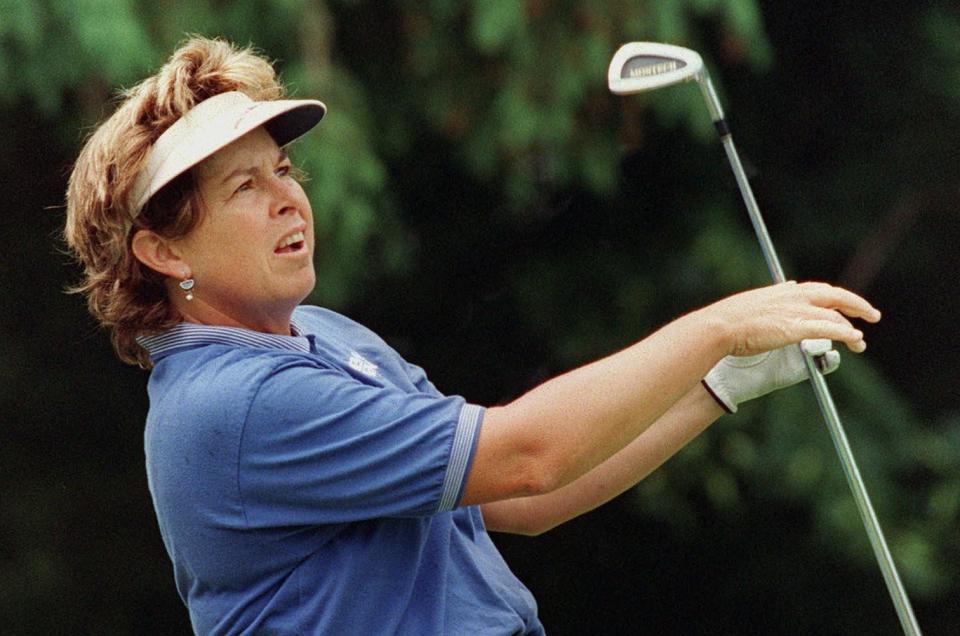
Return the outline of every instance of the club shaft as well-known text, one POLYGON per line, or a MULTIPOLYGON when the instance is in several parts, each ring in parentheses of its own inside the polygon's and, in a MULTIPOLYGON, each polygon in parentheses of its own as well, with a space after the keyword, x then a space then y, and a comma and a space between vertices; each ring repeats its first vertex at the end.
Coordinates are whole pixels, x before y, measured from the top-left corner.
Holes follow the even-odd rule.
POLYGON ((759 241, 762 253, 774 283, 784 282, 786 278, 773 244, 761 215, 753 193, 742 165, 731 135, 726 133, 721 139, 740 191, 747 208, 749 217, 759 241))
POLYGON ((921 632, 910 602, 869 497, 835 406, 823 375, 818 372, 812 359, 808 356, 804 356, 807 368, 816 397, 836 449, 876 558, 894 605, 904 633, 909 636, 919 636, 921 632))
MULTIPOLYGON (((921 632, 908 597, 899 575, 861 476, 831 395, 825 380, 809 356, 804 355, 807 371, 822 414, 826 423, 872 547, 905 634, 909 636, 919 636, 921 632)), ((708 74, 704 71, 697 78, 712 118, 720 133, 722 142, 757 237, 765 260, 773 280, 778 283, 786 280, 783 270, 757 204, 724 118, 723 110, 708 74)))

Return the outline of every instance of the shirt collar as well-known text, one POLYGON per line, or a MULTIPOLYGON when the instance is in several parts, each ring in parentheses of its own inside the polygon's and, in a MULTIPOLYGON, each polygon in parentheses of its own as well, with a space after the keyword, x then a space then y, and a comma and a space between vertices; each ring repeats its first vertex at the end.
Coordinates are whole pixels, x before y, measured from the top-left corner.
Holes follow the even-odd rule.
POLYGON ((274 349, 307 352, 311 350, 309 337, 302 334, 303 330, 294 318, 290 320, 292 335, 276 335, 235 327, 202 325, 193 323, 181 322, 170 329, 159 334, 138 337, 137 341, 149 354, 155 360, 181 348, 192 348, 212 344, 219 344, 242 347, 274 349))

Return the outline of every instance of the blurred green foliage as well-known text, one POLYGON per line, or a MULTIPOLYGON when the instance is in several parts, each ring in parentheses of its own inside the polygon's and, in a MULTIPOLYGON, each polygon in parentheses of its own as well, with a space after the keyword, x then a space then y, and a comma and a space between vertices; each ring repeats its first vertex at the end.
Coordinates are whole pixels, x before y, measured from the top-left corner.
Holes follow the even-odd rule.
MULTIPOLYGON (((830 381, 866 482, 927 634, 960 630, 960 396, 957 357, 943 341, 956 332, 957 141, 960 130, 960 14, 951 2, 888 3, 856 2, 831 7, 739 0, 604 1, 406 0, 84 1, 0 0, 0 129, 8 143, 0 168, 7 195, 0 266, 9 303, 2 308, 5 442, 0 449, 0 578, 6 591, 0 614, 23 633, 170 633, 185 626, 147 500, 139 438, 145 406, 142 374, 118 366, 74 299, 59 293, 78 274, 56 253, 27 248, 63 222, 59 210, 35 220, 42 208, 60 204, 68 170, 86 132, 110 112, 111 95, 150 73, 189 32, 254 44, 275 60, 292 94, 321 97, 331 109, 319 130, 294 146, 293 156, 305 168, 318 229, 318 285, 312 301, 346 311, 375 328, 446 390, 489 403, 510 399, 543 378, 629 344, 672 317, 734 290, 765 283, 767 276, 700 97, 692 85, 634 98, 614 98, 605 88, 606 66, 619 43, 634 40, 667 41, 699 50, 714 75, 781 255, 794 276, 843 281, 878 301, 888 316, 868 333, 876 349, 861 357, 849 355, 830 381)), ((652 631, 726 633, 747 623, 766 633, 892 633, 896 625, 859 519, 809 388, 799 386, 749 405, 716 425, 620 501, 539 540, 500 539, 511 565, 532 585, 551 633, 625 633, 643 616, 652 631), (735 609, 755 602, 754 614, 735 609)))

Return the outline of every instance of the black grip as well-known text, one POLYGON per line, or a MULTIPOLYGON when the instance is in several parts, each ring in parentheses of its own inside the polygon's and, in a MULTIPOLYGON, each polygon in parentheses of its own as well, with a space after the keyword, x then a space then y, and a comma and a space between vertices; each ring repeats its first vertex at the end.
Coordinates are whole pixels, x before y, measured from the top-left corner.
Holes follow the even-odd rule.
POLYGON ((713 122, 718 134, 722 137, 732 134, 725 118, 723 118, 713 122))

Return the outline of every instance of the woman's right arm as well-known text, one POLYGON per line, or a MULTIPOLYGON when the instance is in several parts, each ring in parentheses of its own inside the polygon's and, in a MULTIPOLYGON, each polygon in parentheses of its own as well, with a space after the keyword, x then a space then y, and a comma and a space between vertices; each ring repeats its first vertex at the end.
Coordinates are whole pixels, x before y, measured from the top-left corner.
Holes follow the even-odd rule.
POLYGON ((505 406, 487 409, 461 504, 469 505, 551 492, 577 479, 630 443, 702 379, 709 369, 726 354, 747 355, 781 347, 809 338, 826 338, 843 342, 853 351, 864 350, 863 334, 850 323, 847 316, 875 322, 880 314, 866 301, 851 292, 821 283, 796 283, 790 282, 740 293, 679 318, 626 349, 548 381, 505 406))

